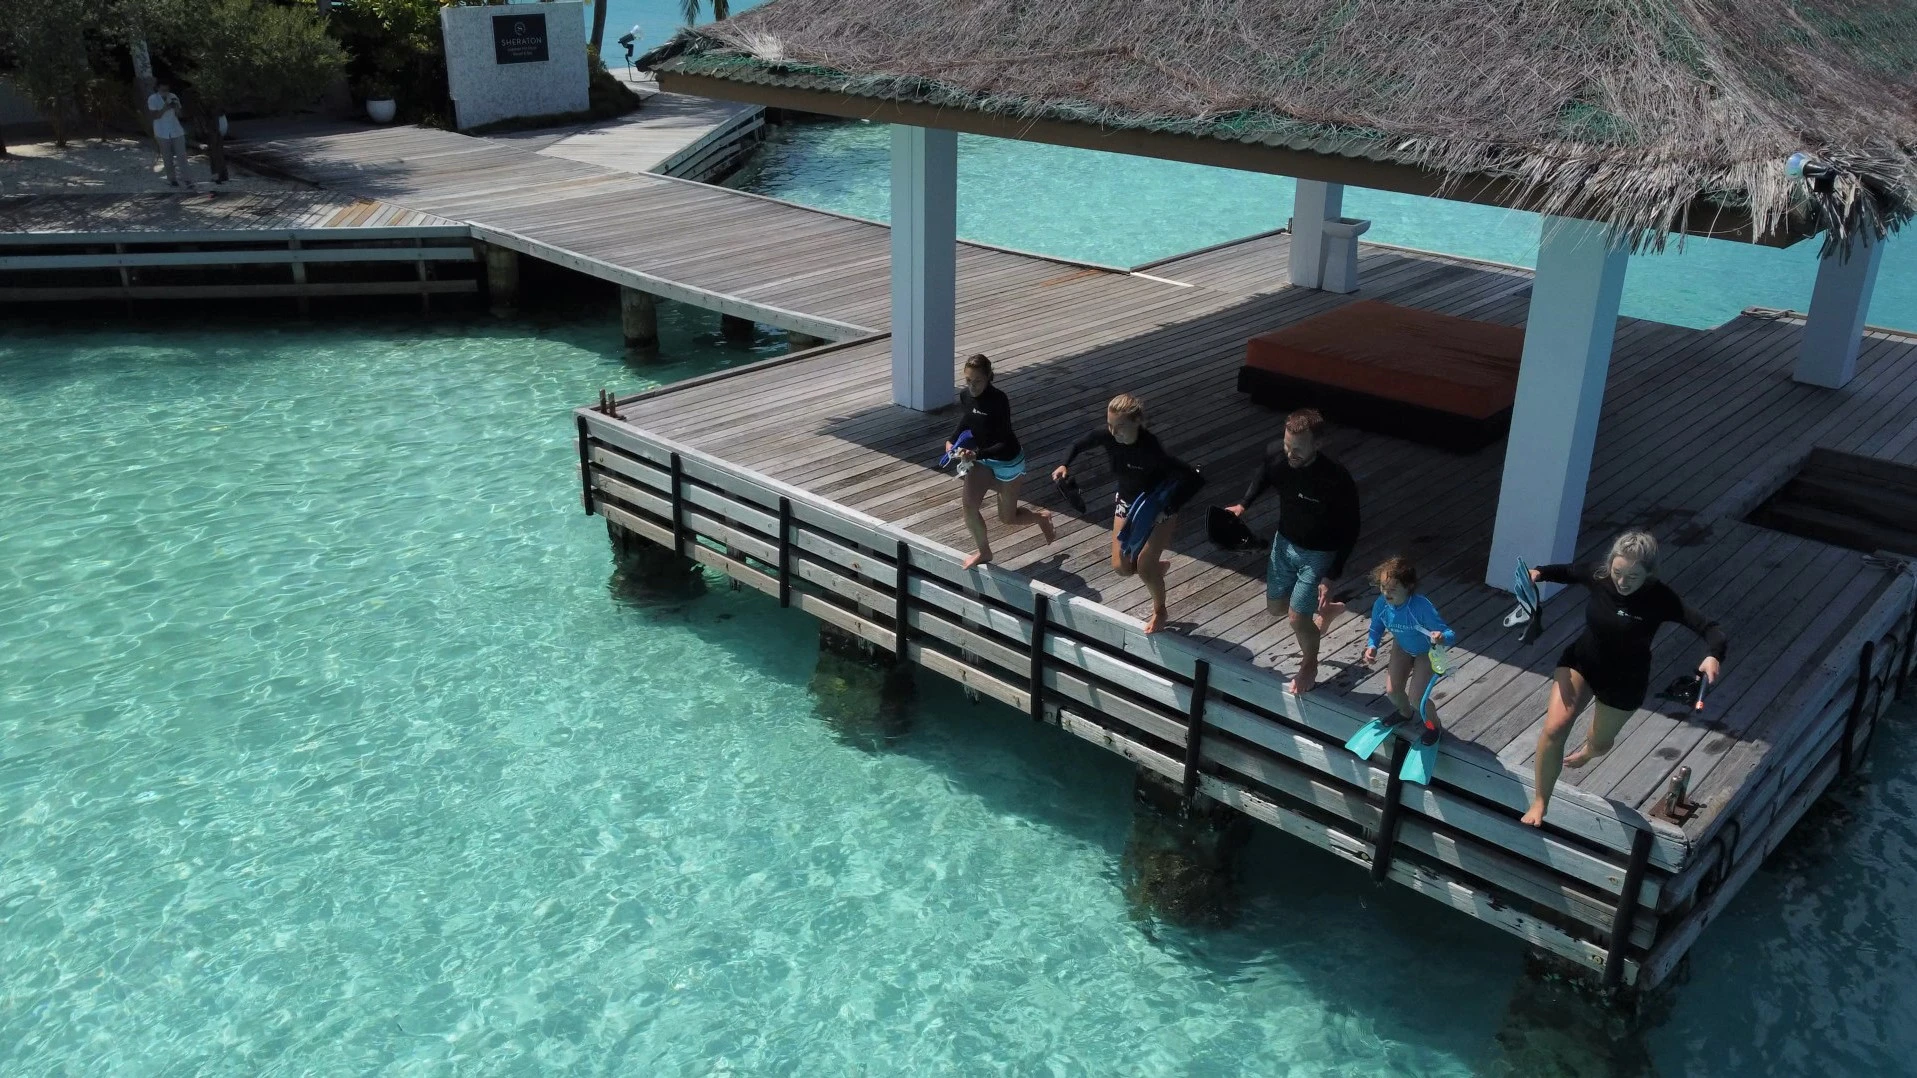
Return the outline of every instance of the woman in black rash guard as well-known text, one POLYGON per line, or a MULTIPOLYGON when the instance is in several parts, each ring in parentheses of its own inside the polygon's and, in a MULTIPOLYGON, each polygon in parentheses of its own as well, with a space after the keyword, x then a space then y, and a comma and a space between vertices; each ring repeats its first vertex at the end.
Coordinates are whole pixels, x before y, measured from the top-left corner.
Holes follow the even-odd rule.
POLYGON ((982 353, 967 358, 963 370, 966 387, 959 422, 946 444, 946 451, 954 454, 954 443, 968 431, 972 437, 953 455, 974 462, 964 476, 963 515, 976 550, 962 565, 968 570, 993 558, 981 509, 986 490, 995 490, 999 522, 1011 527, 1039 526, 1048 545, 1056 534, 1048 511, 1018 508, 1017 499, 1018 486, 1025 469, 1024 455, 1012 428, 1009 400, 1003 392, 991 384, 993 375, 990 359, 982 353))
POLYGON ((1094 448, 1104 448, 1117 487, 1115 514, 1112 527, 1111 565, 1120 576, 1139 575, 1152 599, 1152 611, 1143 628, 1146 633, 1156 633, 1167 621, 1164 553, 1176 529, 1176 512, 1162 512, 1136 559, 1125 559, 1120 542, 1126 508, 1139 494, 1154 489, 1167 480, 1193 470, 1168 454, 1146 426, 1143 404, 1130 394, 1120 394, 1108 404, 1105 428, 1090 433, 1072 446, 1067 459, 1052 473, 1055 480, 1067 478, 1072 462, 1082 453, 1094 448))
POLYGON ((1728 642, 1718 624, 1685 603, 1655 574, 1658 550, 1655 539, 1642 531, 1620 534, 1603 564, 1539 566, 1531 571, 1533 581, 1582 586, 1588 590, 1585 631, 1559 656, 1549 707, 1537 750, 1535 794, 1522 822, 1540 827, 1562 766, 1579 767, 1608 751, 1624 724, 1643 703, 1649 686, 1653 639, 1659 627, 1666 622, 1682 624, 1704 640, 1710 653, 1697 666, 1701 677, 1713 684, 1719 677, 1728 642), (1568 758, 1564 755, 1566 740, 1579 712, 1595 696, 1597 713, 1587 743, 1568 758))

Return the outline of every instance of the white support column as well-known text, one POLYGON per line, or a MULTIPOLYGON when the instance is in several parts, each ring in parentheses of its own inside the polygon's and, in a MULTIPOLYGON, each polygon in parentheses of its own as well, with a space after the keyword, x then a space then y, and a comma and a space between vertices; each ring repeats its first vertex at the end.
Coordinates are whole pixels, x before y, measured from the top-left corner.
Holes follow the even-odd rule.
POLYGON ((1486 580, 1494 587, 1509 590, 1515 558, 1523 557, 1532 565, 1569 561, 1574 557, 1628 257, 1626 249, 1606 246, 1605 227, 1594 222, 1546 217, 1539 251, 1486 580))
POLYGON ((934 410, 954 402, 956 381, 954 350, 956 244, 956 132, 896 125, 892 128, 891 217, 891 323, 893 400, 898 405, 922 411, 934 410))
POLYGON ((1821 259, 1794 375, 1795 381, 1838 389, 1852 379, 1884 246, 1881 241, 1865 244, 1853 243, 1847 251, 1821 259))
POLYGON ((1296 182, 1294 209, 1290 222, 1289 283, 1294 286, 1317 289, 1324 285, 1328 246, 1325 224, 1339 220, 1342 213, 1343 185, 1299 178, 1296 182))

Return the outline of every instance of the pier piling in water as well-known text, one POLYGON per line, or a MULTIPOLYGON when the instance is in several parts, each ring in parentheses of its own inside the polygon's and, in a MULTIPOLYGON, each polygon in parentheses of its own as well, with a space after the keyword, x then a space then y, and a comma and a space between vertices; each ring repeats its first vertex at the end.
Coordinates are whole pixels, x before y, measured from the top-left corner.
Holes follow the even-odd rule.
POLYGON ((620 309, 622 330, 626 348, 642 352, 656 352, 659 341, 656 303, 653 295, 637 289, 622 286, 620 290, 620 309))
POLYGON ((609 521, 607 527, 615 564, 611 585, 617 595, 640 601, 656 601, 693 598, 704 592, 706 585, 704 574, 696 561, 669 548, 650 541, 609 521))
POLYGON ((721 315, 721 334, 727 341, 737 344, 749 344, 755 335, 755 324, 751 319, 730 315, 721 315))
POLYGON ((1140 768, 1135 778, 1133 822, 1121 863, 1126 898, 1135 912, 1186 926, 1224 926, 1234 921, 1238 910, 1237 853, 1249 837, 1249 819, 1206 796, 1187 803, 1178 784, 1155 772, 1140 768))
POLYGON ((484 254, 489 307, 496 314, 508 313, 516 309, 519 296, 520 273, 519 254, 509 249, 490 244, 480 244, 484 254))
POLYGON ((887 653, 872 649, 866 641, 824 622, 820 626, 818 664, 808 685, 822 717, 841 739, 863 749, 876 750, 909 731, 911 717, 909 707, 914 694, 913 666, 887 653))

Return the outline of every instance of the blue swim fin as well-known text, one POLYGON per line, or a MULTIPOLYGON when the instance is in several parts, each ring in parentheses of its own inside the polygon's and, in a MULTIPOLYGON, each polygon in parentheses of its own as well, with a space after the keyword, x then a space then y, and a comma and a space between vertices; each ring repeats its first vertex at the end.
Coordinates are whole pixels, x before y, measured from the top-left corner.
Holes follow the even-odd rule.
POLYGON ((1402 781, 1428 785, 1435 766, 1441 733, 1438 723, 1429 715, 1428 706, 1434 688, 1444 678, 1444 674, 1436 674, 1427 683, 1419 703, 1419 725, 1413 730, 1407 730, 1406 734, 1412 741, 1411 747, 1399 772, 1399 776, 1402 781))
POLYGON ((1119 536, 1121 555, 1129 561, 1137 557, 1148 540, 1160 514, 1167 492, 1163 486, 1139 495, 1127 508, 1126 522, 1121 528, 1119 536))
POLYGON ((1367 759, 1402 725, 1410 721, 1407 717, 1394 715, 1387 718, 1374 718, 1361 728, 1345 743, 1345 747, 1361 759, 1367 759))
POLYGON ((1530 577, 1530 568, 1522 558, 1517 558, 1513 580, 1514 609, 1503 618, 1503 625, 1507 628, 1519 628, 1520 644, 1530 644, 1541 635, 1543 624, 1541 612, 1541 596, 1537 587, 1530 577))
POLYGON ((971 431, 962 431, 952 444, 952 449, 942 454, 937 467, 943 469, 949 466, 959 450, 967 448, 971 440, 971 431))
POLYGON ((1413 742, 1398 775, 1402 781, 1428 785, 1436 762, 1439 731, 1432 727, 1424 727, 1422 734, 1413 742))

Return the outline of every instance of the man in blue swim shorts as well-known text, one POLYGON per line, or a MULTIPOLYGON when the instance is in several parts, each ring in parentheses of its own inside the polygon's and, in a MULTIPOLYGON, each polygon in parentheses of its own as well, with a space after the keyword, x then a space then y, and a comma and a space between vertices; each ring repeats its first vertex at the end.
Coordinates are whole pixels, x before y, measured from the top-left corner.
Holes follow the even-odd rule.
POLYGON ((1343 606, 1329 602, 1330 591, 1343 570, 1361 529, 1357 488, 1348 470, 1320 452, 1326 422, 1316 410, 1302 408, 1286 418, 1283 440, 1268 447, 1262 468, 1249 485, 1240 503, 1228 509, 1239 515, 1269 487, 1278 490, 1281 516, 1268 558, 1267 605, 1272 615, 1287 618, 1301 648, 1300 668, 1288 687, 1293 694, 1307 692, 1315 685, 1320 639, 1329 621, 1343 606))

